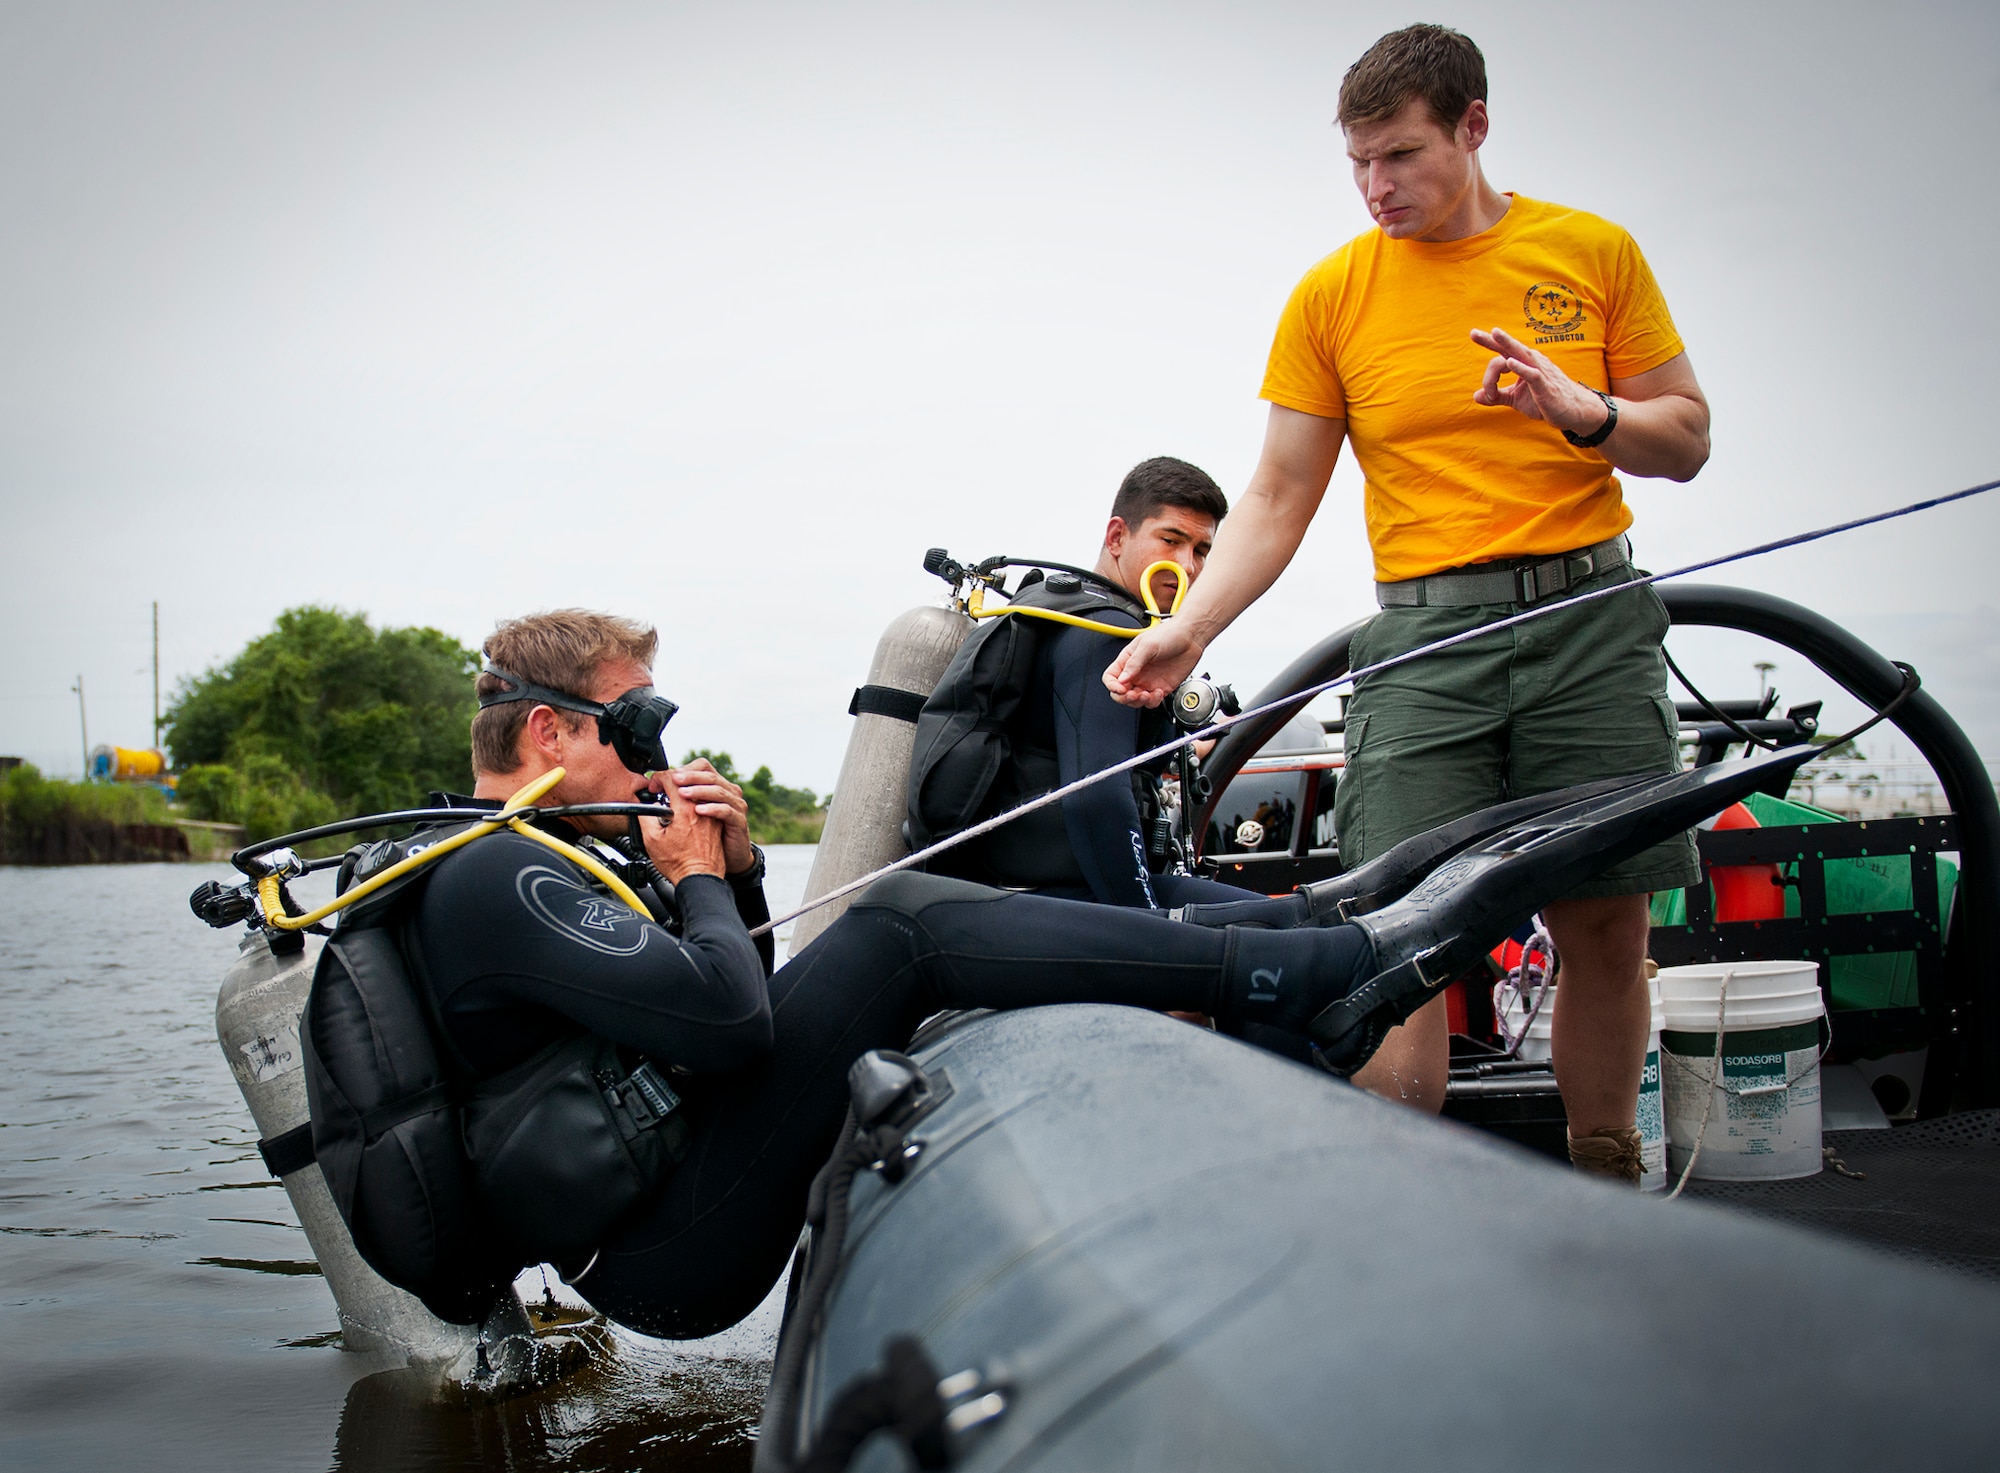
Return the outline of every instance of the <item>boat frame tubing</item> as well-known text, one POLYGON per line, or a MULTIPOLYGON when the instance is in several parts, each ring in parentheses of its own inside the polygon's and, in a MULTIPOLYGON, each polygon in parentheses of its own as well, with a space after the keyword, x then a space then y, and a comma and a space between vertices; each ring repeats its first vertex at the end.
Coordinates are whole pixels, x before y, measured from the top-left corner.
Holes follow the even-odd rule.
MULTIPOLYGON (((1919 688, 1887 719, 1914 744, 1936 773, 1959 822, 1962 861, 1954 910, 1961 950, 1951 961, 1972 1016, 1954 1019, 1966 1049, 1958 1064, 1972 1105, 2000 1105, 2000 803, 1987 770, 1965 732, 1928 691, 1919 688)), ((1728 585, 1662 583, 1654 585, 1676 627, 1726 627, 1758 635, 1801 655, 1871 710, 1881 710, 1904 689, 1904 672, 1868 644, 1815 610, 1773 595, 1728 585)), ((1192 827, 1198 844, 1231 781, 1262 745, 1313 698, 1309 696, 1230 729, 1202 766, 1213 786, 1192 827)), ((1362 620, 1336 631, 1307 650, 1256 695, 1251 704, 1257 707, 1336 678, 1349 668, 1352 639, 1368 621, 1362 620)))

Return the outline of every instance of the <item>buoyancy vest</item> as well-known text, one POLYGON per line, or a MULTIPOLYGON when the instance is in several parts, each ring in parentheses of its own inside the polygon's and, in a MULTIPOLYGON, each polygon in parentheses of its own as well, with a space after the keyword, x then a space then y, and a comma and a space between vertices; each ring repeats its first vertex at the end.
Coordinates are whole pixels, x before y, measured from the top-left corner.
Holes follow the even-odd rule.
MULTIPOLYGON (((665 1077, 654 1065, 587 1031, 567 1035, 501 1074, 480 1077, 450 1040, 423 972, 414 930, 418 898, 440 865, 431 865, 349 907, 320 955, 302 1019, 301 1032, 313 1149, 331 1194, 364 1262, 448 1321, 477 1324, 521 1268, 543 1261, 578 1268, 686 1155, 689 1130, 665 1077)), ((400 843, 362 846, 342 874, 363 879, 454 830, 441 828, 400 843)))
MULTIPOLYGON (((1064 627, 1049 621, 1008 616, 988 620, 966 638, 923 706, 916 723, 903 836, 911 849, 921 848, 1058 785, 1057 756, 1024 740, 1018 720, 1044 644, 1064 627)), ((1059 805, 1050 805, 1003 827, 985 841, 980 855, 958 855, 957 866, 972 865, 974 877, 1025 885, 1070 885, 1084 882, 1067 838, 1059 805)), ((1011 601, 1014 605, 1049 609, 1140 630, 1147 622, 1142 604, 1124 591, 1070 574, 1056 573, 1019 591, 1011 601)))

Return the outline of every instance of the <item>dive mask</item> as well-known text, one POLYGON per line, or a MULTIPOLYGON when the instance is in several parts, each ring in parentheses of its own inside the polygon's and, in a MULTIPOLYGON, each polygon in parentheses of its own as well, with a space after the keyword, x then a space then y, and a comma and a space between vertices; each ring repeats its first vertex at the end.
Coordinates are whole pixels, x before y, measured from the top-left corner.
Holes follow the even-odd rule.
POLYGON ((670 766, 663 743, 664 730, 679 707, 650 686, 635 687, 607 703, 598 703, 532 683, 489 663, 482 672, 506 683, 508 689, 478 698, 480 709, 518 701, 529 701, 592 716, 597 720, 600 742, 611 745, 622 763, 633 772, 641 775, 670 766))

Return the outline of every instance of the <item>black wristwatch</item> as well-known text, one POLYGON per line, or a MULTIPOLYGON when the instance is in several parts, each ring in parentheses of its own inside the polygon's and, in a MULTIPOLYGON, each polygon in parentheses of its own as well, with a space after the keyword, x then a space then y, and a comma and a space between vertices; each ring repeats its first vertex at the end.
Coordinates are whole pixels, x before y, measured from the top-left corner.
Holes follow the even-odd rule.
POLYGON ((1592 388, 1588 390, 1604 401, 1608 411, 1607 419, 1599 429, 1589 436, 1580 436, 1568 430, 1561 432, 1568 443, 1579 448, 1594 448, 1600 445, 1611 435, 1618 421, 1618 406, 1609 394, 1592 388))
POLYGON ((752 843, 753 863, 746 871, 725 875, 726 880, 731 886, 740 888, 761 885, 767 874, 767 858, 761 847, 752 843))

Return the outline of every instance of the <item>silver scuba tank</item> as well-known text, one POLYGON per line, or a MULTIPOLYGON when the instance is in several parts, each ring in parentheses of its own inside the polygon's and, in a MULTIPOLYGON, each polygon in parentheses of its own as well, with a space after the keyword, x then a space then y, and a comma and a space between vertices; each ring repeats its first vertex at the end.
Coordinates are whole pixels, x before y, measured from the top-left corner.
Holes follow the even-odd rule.
MULTIPOLYGON (((509 1288, 482 1326, 460 1326, 438 1319, 418 1299, 381 1278, 361 1258, 316 1163, 308 1160, 280 1178, 335 1302, 345 1349, 378 1353, 393 1362, 432 1368, 441 1376, 491 1394, 530 1381, 536 1360, 533 1332, 517 1295, 509 1288)), ((265 1143, 309 1122, 299 1023, 324 938, 307 934, 301 951, 275 955, 265 932, 253 929, 239 945, 239 958, 222 983, 215 1006, 218 1041, 265 1143)))
MULTIPOLYGON (((930 694, 975 622, 954 607, 926 606, 909 610, 890 623, 878 642, 863 691, 856 694, 855 721, 805 891, 812 899, 907 853, 901 830, 907 810, 907 785, 915 738, 914 719, 869 708, 891 703, 861 699, 869 690, 904 692, 920 701, 930 694)), ((850 902, 843 898, 798 918, 788 948, 793 956, 836 919, 850 902)))

